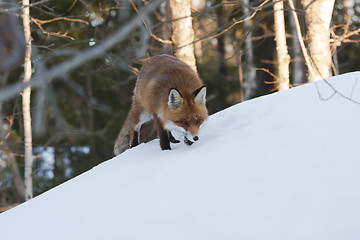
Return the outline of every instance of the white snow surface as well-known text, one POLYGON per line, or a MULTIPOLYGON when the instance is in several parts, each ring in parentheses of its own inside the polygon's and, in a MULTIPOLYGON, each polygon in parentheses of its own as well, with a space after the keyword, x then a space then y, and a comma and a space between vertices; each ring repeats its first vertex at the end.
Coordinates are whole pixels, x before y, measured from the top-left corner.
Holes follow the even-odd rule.
POLYGON ((360 102, 360 71, 334 77, 327 80, 342 96, 335 94, 333 90, 325 81, 309 84, 244 102, 212 115, 200 132, 200 140, 189 147, 181 143, 172 145, 172 151, 161 151, 157 140, 140 145, 45 193, 0 215, 0 239, 28 239, 77 240, 81 239, 132 240, 251 240, 259 239, 266 240, 360 240, 360 105, 354 102, 360 102))

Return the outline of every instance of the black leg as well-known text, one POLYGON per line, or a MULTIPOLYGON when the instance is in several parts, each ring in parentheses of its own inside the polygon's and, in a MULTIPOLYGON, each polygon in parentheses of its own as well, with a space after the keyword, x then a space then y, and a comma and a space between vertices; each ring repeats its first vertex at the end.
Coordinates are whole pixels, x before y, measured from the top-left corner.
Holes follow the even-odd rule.
POLYGON ((138 133, 139 132, 135 131, 134 130, 133 137, 131 145, 131 148, 137 146, 139 144, 138 139, 138 133))
POLYGON ((167 131, 165 130, 164 129, 159 119, 155 116, 154 115, 154 119, 157 130, 157 134, 160 140, 160 146, 162 150, 171 150, 170 143, 167 131))
POLYGON ((171 150, 170 143, 168 136, 165 130, 161 129, 160 130, 160 134, 158 130, 158 134, 160 139, 160 145, 162 150, 171 150))

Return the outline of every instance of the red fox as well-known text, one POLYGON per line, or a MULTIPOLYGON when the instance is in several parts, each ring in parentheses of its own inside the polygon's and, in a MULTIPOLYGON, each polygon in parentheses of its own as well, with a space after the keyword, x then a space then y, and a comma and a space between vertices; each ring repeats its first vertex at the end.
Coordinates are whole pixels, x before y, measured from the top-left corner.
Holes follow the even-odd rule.
POLYGON ((115 142, 114 149, 115 156, 129 148, 133 147, 150 138, 151 127, 149 131, 142 128, 142 124, 147 129, 149 129, 149 123, 153 122, 155 126, 157 134, 160 140, 160 146, 162 150, 171 150, 170 142, 177 143, 181 141, 175 139, 171 132, 176 132, 183 135, 185 144, 190 145, 195 141, 199 141, 199 129, 208 116, 208 112, 206 106, 206 88, 201 80, 198 76, 187 64, 172 56, 166 54, 153 57, 144 64, 139 73, 132 99, 132 105, 121 130, 115 142))

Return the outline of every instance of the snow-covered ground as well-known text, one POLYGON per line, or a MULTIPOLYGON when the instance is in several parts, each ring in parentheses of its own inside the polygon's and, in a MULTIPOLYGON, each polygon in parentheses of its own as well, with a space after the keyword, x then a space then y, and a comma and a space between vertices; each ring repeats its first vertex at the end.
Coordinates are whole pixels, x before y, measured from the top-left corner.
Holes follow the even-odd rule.
POLYGON ((330 78, 329 82, 342 96, 336 93, 323 81, 248 101, 212 115, 200 132, 200 140, 190 147, 181 144, 173 145, 173 151, 161 151, 157 140, 138 146, 51 190, 23 204, 0 215, 0 239, 28 239, 77 240, 81 239, 132 240, 226 240, 252 239, 275 240, 360 240, 360 105, 352 101, 360 101, 360 72, 330 78))

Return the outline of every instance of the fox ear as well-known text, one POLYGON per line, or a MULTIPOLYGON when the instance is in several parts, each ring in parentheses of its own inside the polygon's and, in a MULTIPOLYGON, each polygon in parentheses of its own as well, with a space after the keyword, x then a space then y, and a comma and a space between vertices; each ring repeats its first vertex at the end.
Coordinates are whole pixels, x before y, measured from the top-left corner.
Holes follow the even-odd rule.
POLYGON ((195 103, 199 104, 200 105, 205 104, 206 102, 206 88, 207 87, 203 86, 193 92, 194 99, 195 103))
POLYGON ((180 107, 180 106, 183 102, 183 99, 181 94, 177 89, 173 88, 172 88, 169 93, 168 100, 168 105, 174 110, 180 107))

